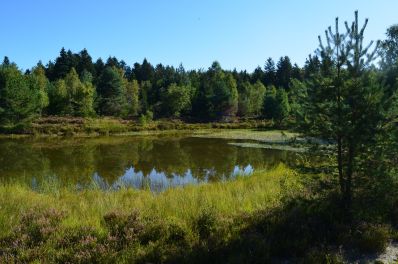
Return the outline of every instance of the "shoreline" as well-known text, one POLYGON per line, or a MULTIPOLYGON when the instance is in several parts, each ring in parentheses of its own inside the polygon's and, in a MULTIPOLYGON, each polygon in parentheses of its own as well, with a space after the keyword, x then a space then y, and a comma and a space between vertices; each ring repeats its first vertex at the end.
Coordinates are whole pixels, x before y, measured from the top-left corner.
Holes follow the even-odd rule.
POLYGON ((219 130, 226 129, 230 130, 241 129, 250 129, 275 130, 276 128, 272 121, 268 120, 241 120, 234 122, 228 122, 189 123, 178 120, 161 119, 149 122, 145 124, 141 124, 135 120, 126 120, 109 117, 95 118, 56 117, 52 117, 40 118, 23 128, 13 127, 4 127, 0 128, 0 138, 40 137, 92 137, 112 135, 117 136, 142 135, 165 134, 177 132, 179 133, 196 131, 201 130, 219 130))

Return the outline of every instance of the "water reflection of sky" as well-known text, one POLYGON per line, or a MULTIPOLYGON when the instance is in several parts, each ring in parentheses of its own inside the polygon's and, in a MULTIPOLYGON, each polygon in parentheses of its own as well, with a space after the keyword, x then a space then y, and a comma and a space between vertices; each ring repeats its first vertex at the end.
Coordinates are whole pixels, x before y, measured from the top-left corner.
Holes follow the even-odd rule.
MULTIPOLYGON (((217 175, 217 171, 212 168, 202 170, 204 177, 200 178, 194 177, 193 173, 190 168, 183 174, 172 173, 168 175, 161 171, 157 171, 154 167, 148 175, 145 175, 142 171, 136 170, 133 166, 125 171, 124 175, 121 176, 112 182, 109 182, 102 177, 97 173, 94 174, 92 178, 94 185, 104 190, 111 189, 116 190, 122 188, 126 188, 149 189, 156 192, 164 190, 171 187, 183 186, 191 184, 198 184, 204 182, 209 182, 212 176, 217 175)), ((235 178, 239 176, 244 176, 251 175, 255 169, 250 165, 244 166, 235 166, 229 175, 222 174, 221 180, 224 181, 235 178)))
POLYGON ((142 137, 107 137, 102 138, 51 140, 0 140, 0 180, 5 182, 18 180, 32 185, 33 189, 44 189, 63 186, 77 189, 96 188, 115 190, 126 187, 159 191, 170 187, 231 180, 240 175, 250 175, 254 169, 266 169, 296 157, 285 151, 256 148, 244 148, 230 145, 231 140, 215 139, 207 139, 192 137, 164 137, 156 138, 142 137))

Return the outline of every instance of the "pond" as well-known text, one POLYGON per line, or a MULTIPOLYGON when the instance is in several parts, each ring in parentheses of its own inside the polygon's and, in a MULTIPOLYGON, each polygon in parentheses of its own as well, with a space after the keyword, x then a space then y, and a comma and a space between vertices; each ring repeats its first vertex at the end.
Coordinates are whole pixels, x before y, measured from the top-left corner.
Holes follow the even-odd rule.
POLYGON ((210 138, 202 138, 190 136, 116 136, 112 137, 80 138, 70 138, 66 139, 52 138, 36 139, 32 138, 10 139, 0 139, 0 181, 23 181, 35 188, 45 182, 52 181, 58 184, 86 188, 94 186, 104 189, 117 189, 124 186, 138 188, 149 188, 154 191, 160 191, 170 187, 207 182, 223 181, 232 179, 238 175, 249 175, 257 170, 269 168, 277 164, 293 159, 295 154, 287 151, 257 148, 240 147, 237 140, 210 138))

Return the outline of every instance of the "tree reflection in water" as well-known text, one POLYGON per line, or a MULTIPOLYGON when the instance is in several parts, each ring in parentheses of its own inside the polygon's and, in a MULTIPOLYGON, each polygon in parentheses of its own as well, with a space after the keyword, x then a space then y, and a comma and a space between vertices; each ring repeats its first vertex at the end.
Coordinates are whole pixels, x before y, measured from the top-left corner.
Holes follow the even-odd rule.
POLYGON ((240 175, 249 175, 257 169, 265 169, 290 160, 294 159, 296 154, 285 151, 254 148, 245 148, 229 145, 230 142, 239 142, 239 140, 209 139, 190 137, 105 137, 91 138, 47 139, 0 139, 0 179, 4 181, 24 180, 36 184, 51 177, 56 179, 62 184, 77 184, 83 188, 92 184, 104 189, 117 189, 122 187, 149 188, 155 191, 159 191, 169 187, 228 180, 240 175))

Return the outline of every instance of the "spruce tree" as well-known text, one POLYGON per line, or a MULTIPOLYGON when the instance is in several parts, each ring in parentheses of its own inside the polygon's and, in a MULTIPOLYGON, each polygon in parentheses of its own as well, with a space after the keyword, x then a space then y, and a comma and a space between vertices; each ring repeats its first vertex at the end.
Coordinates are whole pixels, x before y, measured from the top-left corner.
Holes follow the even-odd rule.
POLYGON ((99 112, 101 115, 118 116, 122 116, 126 115, 126 104, 125 89, 122 75, 116 67, 106 67, 101 76, 98 83, 97 90, 99 105, 99 112))

